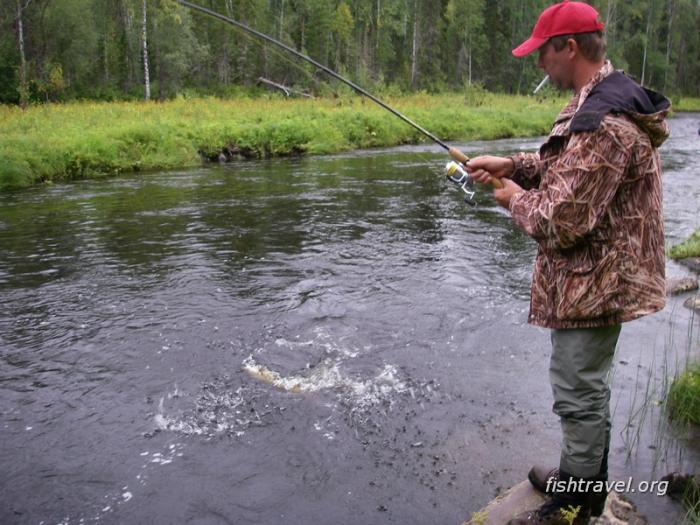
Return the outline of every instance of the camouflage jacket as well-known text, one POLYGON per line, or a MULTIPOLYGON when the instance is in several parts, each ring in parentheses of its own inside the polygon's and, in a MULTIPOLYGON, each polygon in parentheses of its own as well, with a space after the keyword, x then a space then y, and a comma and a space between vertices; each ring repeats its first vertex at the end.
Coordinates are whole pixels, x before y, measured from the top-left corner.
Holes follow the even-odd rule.
POLYGON ((665 303, 665 265, 660 161, 657 149, 669 135, 665 118, 671 104, 663 96, 642 88, 607 62, 599 72, 567 105, 558 116, 548 139, 538 153, 521 153, 514 155, 515 169, 512 179, 527 190, 515 195, 509 204, 514 223, 539 243, 532 283, 529 322, 536 325, 558 329, 610 326, 661 310, 665 303))

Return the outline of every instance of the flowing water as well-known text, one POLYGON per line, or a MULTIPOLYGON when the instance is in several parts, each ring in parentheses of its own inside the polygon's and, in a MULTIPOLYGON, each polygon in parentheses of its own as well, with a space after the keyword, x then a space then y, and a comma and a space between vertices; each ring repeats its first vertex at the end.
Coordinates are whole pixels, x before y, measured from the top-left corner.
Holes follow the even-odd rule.
MULTIPOLYGON (((431 146, 415 146, 315 158, 245 162, 186 171, 136 175, 42 187, 0 196, 0 465, 0 523, 184 523, 457 524, 505 488, 523 479, 532 461, 557 462, 559 431, 547 378, 549 332, 525 324, 535 243, 513 228, 507 214, 482 189, 476 209, 463 204, 457 190, 439 175, 446 156, 431 146)), ((613 400, 615 426, 611 472, 615 479, 651 480, 675 469, 696 470, 700 454, 685 434, 664 432, 657 400, 670 372, 698 348, 697 323, 680 299, 671 299, 665 312, 625 325, 616 360, 613 400)), ((663 149, 668 242, 684 239, 700 222, 698 168, 700 161, 699 115, 682 115, 672 121, 673 136, 663 149)), ((632 495, 654 523, 671 523, 680 513, 667 497, 632 495)), ((508 140, 461 145, 470 154, 537 148, 538 140, 508 140)), ((669 261, 668 274, 683 274, 682 268, 669 261)))

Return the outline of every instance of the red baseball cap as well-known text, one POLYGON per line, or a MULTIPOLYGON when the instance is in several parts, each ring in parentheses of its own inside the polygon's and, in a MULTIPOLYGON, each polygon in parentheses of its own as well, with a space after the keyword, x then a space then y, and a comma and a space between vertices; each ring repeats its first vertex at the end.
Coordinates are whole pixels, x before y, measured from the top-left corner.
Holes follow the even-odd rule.
POLYGON ((531 36, 520 45, 511 51, 515 57, 523 57, 538 49, 550 38, 555 36, 591 32, 602 30, 605 26, 599 19, 599 13, 591 6, 582 2, 566 1, 548 7, 542 12, 533 29, 531 36))

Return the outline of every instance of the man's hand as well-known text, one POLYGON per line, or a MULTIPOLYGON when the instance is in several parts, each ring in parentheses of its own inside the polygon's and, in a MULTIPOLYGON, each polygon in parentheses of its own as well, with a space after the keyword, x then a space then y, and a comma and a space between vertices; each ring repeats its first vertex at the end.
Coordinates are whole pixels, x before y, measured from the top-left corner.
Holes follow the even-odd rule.
POLYGON ((514 164, 511 158, 492 156, 480 156, 472 159, 467 162, 466 166, 471 178, 475 181, 483 184, 488 183, 491 178, 503 179, 512 175, 514 168, 514 164))
POLYGON ((498 204, 507 209, 509 209, 511 198, 515 195, 524 191, 519 185, 508 179, 502 178, 501 181, 504 185, 504 187, 500 189, 494 189, 494 198, 497 200, 498 204))
POLYGON ((514 164, 511 158, 492 156, 480 156, 472 159, 466 164, 467 170, 474 181, 484 184, 489 182, 493 178, 499 179, 504 186, 503 188, 494 190, 494 196, 498 203, 505 208, 509 208, 510 200, 514 194, 524 191, 520 186, 513 182, 508 178, 514 172, 514 164))

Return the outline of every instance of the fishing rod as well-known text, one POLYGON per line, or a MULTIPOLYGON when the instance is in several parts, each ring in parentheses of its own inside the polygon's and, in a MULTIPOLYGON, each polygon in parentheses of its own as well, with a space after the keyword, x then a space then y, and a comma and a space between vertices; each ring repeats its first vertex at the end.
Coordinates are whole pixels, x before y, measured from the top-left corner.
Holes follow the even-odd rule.
MULTIPOLYGON (((464 168, 469 159, 465 154, 455 147, 451 147, 427 130, 412 120, 356 84, 342 76, 333 70, 317 61, 272 37, 254 29, 238 21, 212 10, 190 2, 186 0, 176 0, 180 4, 191 9, 215 18, 232 25, 265 41, 275 45, 315 66, 334 78, 344 83, 401 119, 447 151, 456 162, 451 162, 446 166, 447 178, 460 187, 465 194, 465 201, 471 204, 474 192, 470 190, 473 182, 464 168)), ((491 178, 490 183, 496 188, 503 188, 503 182, 496 178, 491 178)))

